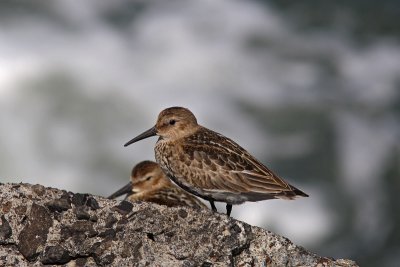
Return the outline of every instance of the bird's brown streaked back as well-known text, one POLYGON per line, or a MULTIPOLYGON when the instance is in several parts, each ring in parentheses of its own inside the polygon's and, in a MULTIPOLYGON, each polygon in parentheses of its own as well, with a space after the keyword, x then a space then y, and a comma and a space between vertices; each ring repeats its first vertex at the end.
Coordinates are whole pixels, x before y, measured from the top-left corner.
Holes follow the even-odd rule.
POLYGON ((133 168, 131 174, 131 181, 122 188, 110 196, 109 198, 114 198, 126 194, 128 199, 133 202, 138 201, 144 201, 151 202, 171 207, 178 206, 187 206, 199 209, 206 209, 207 207, 199 200, 171 183, 169 179, 165 175, 157 163, 152 161, 142 161, 133 168))
MULTIPOLYGON (((232 204, 238 204, 248 201, 255 201, 278 198, 293 199, 297 196, 307 197, 308 195, 291 185, 275 174, 234 141, 220 134, 199 125, 193 113, 189 109, 178 107, 174 107, 163 110, 159 115, 156 124, 152 129, 151 134, 160 136, 155 147, 156 160, 171 180, 187 191, 209 201, 215 211, 214 201, 227 202, 227 210, 229 215, 232 204)), ((134 137, 127 145, 140 140, 134 137)))

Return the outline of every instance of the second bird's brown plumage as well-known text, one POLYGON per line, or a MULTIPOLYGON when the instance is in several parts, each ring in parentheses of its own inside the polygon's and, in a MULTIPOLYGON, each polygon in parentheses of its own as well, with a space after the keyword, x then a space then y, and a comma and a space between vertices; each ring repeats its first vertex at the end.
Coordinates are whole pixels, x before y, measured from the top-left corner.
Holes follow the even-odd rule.
POLYGON ((276 198, 293 199, 298 196, 308 197, 308 195, 291 185, 275 174, 234 141, 218 133, 208 129, 198 124, 196 118, 190 110, 180 107, 171 107, 162 111, 159 115, 155 126, 131 140, 125 146, 148 137, 158 135, 159 137, 155 147, 155 154, 156 160, 169 178, 186 191, 209 201, 214 211, 216 211, 214 201, 219 201, 227 203, 227 214, 230 215, 232 204, 240 204, 246 201, 257 201, 276 198))
POLYGON ((138 201, 142 201, 151 202, 171 207, 182 206, 186 206, 198 209, 207 209, 206 205, 195 197, 174 185, 165 175, 157 163, 152 161, 142 161, 133 168, 131 174, 131 181, 126 185, 107 198, 113 199, 119 196, 126 194, 128 199, 133 202, 138 201))

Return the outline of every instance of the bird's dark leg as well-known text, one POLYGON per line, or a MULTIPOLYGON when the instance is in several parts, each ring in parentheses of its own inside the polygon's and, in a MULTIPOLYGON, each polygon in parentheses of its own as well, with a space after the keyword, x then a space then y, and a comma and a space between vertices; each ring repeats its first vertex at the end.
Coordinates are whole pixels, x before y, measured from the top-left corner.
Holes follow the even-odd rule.
POLYGON ((213 212, 217 212, 217 209, 214 203, 215 202, 211 200, 209 201, 213 212))
POLYGON ((229 218, 232 210, 232 204, 226 204, 226 209, 227 215, 229 218))

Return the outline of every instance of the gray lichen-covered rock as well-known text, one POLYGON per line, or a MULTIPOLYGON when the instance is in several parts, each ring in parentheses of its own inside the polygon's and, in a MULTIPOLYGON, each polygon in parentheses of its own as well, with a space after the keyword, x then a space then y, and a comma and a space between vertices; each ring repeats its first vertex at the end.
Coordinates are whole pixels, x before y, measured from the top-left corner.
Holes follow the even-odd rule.
POLYGON ((215 214, 210 211, 200 211, 187 208, 171 208, 148 203, 132 203, 124 201, 109 200, 104 198, 87 194, 76 194, 39 185, 21 184, 0 184, 0 266, 31 266, 54 265, 79 266, 357 266, 352 260, 336 260, 319 256, 307 251, 303 248, 295 245, 288 239, 257 227, 254 227, 221 214, 215 214))

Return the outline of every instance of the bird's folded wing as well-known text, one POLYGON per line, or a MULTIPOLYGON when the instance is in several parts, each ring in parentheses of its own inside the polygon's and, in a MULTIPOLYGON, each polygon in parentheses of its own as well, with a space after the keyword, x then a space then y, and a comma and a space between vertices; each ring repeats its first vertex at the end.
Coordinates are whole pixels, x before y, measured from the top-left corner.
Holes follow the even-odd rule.
POLYGON ((216 139, 215 137, 202 140, 195 139, 191 142, 186 142, 183 148, 188 157, 185 157, 185 161, 182 167, 186 169, 180 173, 191 173, 186 176, 186 180, 193 186, 212 191, 221 191, 236 193, 242 193, 251 192, 275 195, 283 192, 292 190, 291 186, 276 175, 252 156, 245 150, 231 140, 226 138, 222 139, 223 143, 217 142, 208 142, 216 139))

